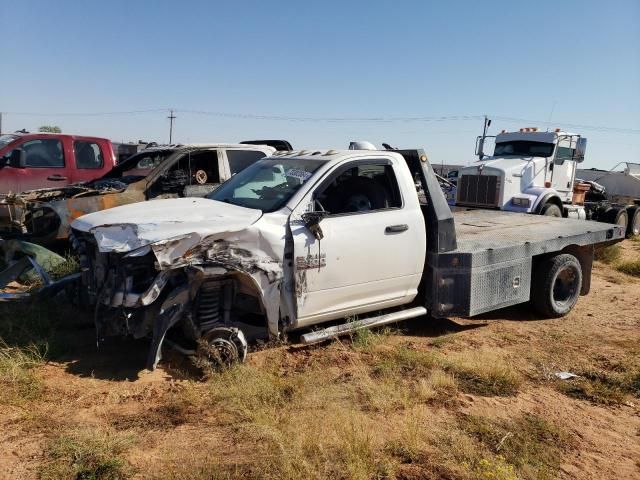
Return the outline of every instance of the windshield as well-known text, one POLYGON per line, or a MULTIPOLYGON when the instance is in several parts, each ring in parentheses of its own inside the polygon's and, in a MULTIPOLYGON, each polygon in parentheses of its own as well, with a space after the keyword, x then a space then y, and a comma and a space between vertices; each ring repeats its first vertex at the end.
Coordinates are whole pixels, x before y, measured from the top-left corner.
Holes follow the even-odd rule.
POLYGON ((1 135, 0 138, 0 148, 1 148, 7 145, 17 139, 18 137, 14 135, 1 135))
POLYGON ((167 148, 167 150, 155 150, 143 151, 133 155, 118 165, 106 174, 103 178, 120 178, 130 182, 136 181, 146 177, 175 151, 167 148))
POLYGON ((494 156, 505 156, 510 155, 525 156, 548 157, 553 155, 555 145, 554 144, 530 141, 511 141, 507 142, 501 142, 495 144, 494 156))
POLYGON ((318 169, 327 162, 326 160, 272 159, 260 160, 234 176, 207 196, 207 198, 245 207, 262 210, 264 212, 271 212, 281 208, 318 169))

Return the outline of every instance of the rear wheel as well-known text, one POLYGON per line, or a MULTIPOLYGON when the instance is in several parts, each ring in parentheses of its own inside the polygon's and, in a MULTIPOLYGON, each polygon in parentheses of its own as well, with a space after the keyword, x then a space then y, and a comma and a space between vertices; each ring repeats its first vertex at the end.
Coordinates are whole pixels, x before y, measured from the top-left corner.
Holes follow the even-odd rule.
POLYGON ((561 254, 545 259, 538 264, 534 272, 531 290, 531 303, 536 310, 547 318, 557 318, 568 314, 578 301, 582 285, 582 271, 580 263, 575 256, 568 254, 561 254))
POLYGON ((603 217, 601 221, 605 223, 615 224, 622 227, 626 233, 629 217, 625 208, 613 207, 604 213, 603 217))
POLYGON ((555 204, 551 203, 547 203, 542 209, 541 214, 545 216, 560 217, 562 217, 562 212, 559 206, 555 204))
POLYGON ((640 207, 635 206, 631 207, 627 210, 628 218, 628 222, 626 235, 628 239, 629 238, 640 235, 640 207))

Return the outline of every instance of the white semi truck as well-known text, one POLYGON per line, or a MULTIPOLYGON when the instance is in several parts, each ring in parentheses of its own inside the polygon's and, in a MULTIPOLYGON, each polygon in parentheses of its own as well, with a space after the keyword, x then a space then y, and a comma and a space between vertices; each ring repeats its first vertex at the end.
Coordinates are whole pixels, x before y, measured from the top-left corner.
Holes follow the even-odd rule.
POLYGON ((625 229, 627 236, 640 234, 640 199, 627 203, 616 203, 591 183, 576 182, 577 165, 584 161, 587 139, 578 134, 566 132, 559 129, 552 131, 541 131, 534 127, 512 132, 503 131, 499 134, 491 137, 484 134, 478 138, 475 150, 480 160, 460 170, 457 185, 456 206, 486 208, 559 217, 586 219, 618 224, 625 229), (484 149, 486 138, 495 138, 495 148, 492 156, 485 156, 484 149))

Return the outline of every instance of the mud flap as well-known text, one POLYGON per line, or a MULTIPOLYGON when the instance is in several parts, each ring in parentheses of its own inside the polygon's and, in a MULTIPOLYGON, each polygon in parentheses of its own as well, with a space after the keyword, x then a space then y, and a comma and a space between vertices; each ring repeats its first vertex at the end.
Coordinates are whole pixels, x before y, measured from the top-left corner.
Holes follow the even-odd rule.
POLYGON ((167 332, 172 327, 181 319, 183 314, 191 305, 189 285, 183 285, 171 291, 168 297, 162 305, 159 316, 154 324, 152 341, 149 349, 146 368, 150 370, 154 370, 161 359, 161 349, 167 332))

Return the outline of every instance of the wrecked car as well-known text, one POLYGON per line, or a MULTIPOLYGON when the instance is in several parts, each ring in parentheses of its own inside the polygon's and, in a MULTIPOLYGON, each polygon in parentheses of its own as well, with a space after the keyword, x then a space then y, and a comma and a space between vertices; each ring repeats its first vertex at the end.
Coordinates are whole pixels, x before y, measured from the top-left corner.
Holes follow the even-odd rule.
POLYGON ((74 219, 88 213, 99 211, 117 206, 154 199, 203 196, 211 191, 218 185, 261 158, 274 153, 276 149, 265 144, 204 144, 149 148, 129 158, 98 179, 88 182, 74 184, 59 188, 48 188, 0 196, 0 236, 4 238, 18 238, 43 245, 49 245, 68 239, 69 226, 74 219))
POLYGON ((340 150, 281 153, 258 161, 203 198, 166 199, 120 207, 80 217, 72 223, 72 243, 80 257, 84 295, 94 309, 98 339, 117 334, 152 339, 146 367, 155 368, 165 343, 188 355, 220 365, 244 360, 249 340, 260 338, 277 338, 288 332, 350 317, 360 318, 301 335, 305 344, 356 330, 429 314, 435 317, 471 316, 529 301, 543 317, 565 316, 589 289, 594 245, 619 241, 625 236, 620 226, 566 219, 469 209, 452 212, 425 154, 420 150, 372 151, 340 150), (414 179, 418 179, 424 196, 420 200, 414 179))

